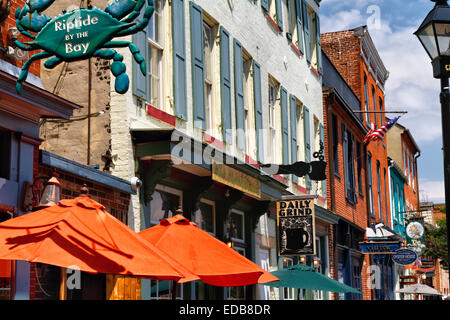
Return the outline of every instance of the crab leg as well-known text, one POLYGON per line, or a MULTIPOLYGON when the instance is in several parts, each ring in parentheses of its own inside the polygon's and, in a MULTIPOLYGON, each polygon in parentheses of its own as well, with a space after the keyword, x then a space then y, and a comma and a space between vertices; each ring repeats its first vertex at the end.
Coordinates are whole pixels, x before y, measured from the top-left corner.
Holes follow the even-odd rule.
POLYGON ((44 52, 40 52, 30 57, 24 64, 21 72, 16 83, 16 90, 20 95, 22 91, 22 84, 26 79, 28 74, 28 70, 33 62, 37 60, 38 60, 52 56, 52 54, 44 52))
POLYGON ((125 73, 126 69, 126 65, 122 62, 124 57, 112 49, 99 49, 94 52, 92 56, 97 57, 104 59, 112 59, 115 61, 111 65, 111 71, 116 78, 115 83, 115 92, 122 94, 126 93, 129 87, 129 76, 125 73))
MULTIPOLYGON (((125 18, 120 21, 127 23, 132 22, 140 15, 140 11, 144 5, 145 4, 145 0, 138 0, 136 5, 132 13, 131 13, 125 18)), ((148 0, 149 6, 154 6, 153 0, 148 0)))
POLYGON ((62 62, 64 61, 57 57, 53 57, 55 58, 51 58, 46 61, 45 60, 44 66, 49 69, 53 69, 54 68, 62 62))
POLYGON ((141 71, 144 76, 146 73, 146 63, 144 58, 140 53, 140 51, 137 46, 130 42, 126 41, 111 41, 104 44, 105 49, 106 48, 128 47, 129 47, 130 52, 132 53, 135 60, 140 66, 141 71))
POLYGON ((18 40, 15 40, 14 43, 19 49, 26 51, 32 51, 37 49, 35 48, 29 47, 25 45, 18 40))
POLYGON ((147 25, 154 11, 153 2, 152 0, 149 0, 149 5, 144 12, 142 21, 136 25, 128 29, 123 30, 119 32, 118 31, 117 37, 133 34, 144 29, 147 25))

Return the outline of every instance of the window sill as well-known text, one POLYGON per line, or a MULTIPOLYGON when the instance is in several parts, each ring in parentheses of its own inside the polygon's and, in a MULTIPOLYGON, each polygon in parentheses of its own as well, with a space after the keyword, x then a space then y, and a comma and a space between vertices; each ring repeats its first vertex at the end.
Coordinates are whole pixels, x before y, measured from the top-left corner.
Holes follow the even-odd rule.
POLYGON ((302 57, 303 55, 297 46, 292 42, 290 42, 290 46, 299 57, 302 57))
POLYGON ((316 77, 320 78, 321 76, 315 67, 311 65, 310 68, 310 69, 316 76, 316 77))
POLYGON ((277 33, 280 33, 281 31, 278 25, 270 15, 270 14, 266 12, 266 18, 273 28, 277 33))

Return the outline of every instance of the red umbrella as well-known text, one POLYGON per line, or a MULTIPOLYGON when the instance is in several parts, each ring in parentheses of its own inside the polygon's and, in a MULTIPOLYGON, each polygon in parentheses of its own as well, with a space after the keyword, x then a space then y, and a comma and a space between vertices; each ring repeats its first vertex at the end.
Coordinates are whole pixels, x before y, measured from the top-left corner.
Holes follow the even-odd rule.
POLYGON ((74 199, 62 200, 56 205, 0 223, 0 259, 19 260, 49 264, 72 269, 76 267, 83 271, 91 273, 118 274, 161 280, 174 280, 182 282, 198 279, 156 247, 144 240, 131 229, 107 212, 104 206, 86 196, 81 196, 74 199))
POLYGON ((165 252, 205 283, 217 286, 241 286, 260 283, 265 283, 280 280, 274 276, 206 232, 197 227, 195 223, 191 222, 181 215, 177 215, 171 218, 161 220, 159 225, 149 228, 138 233, 159 249, 165 252))

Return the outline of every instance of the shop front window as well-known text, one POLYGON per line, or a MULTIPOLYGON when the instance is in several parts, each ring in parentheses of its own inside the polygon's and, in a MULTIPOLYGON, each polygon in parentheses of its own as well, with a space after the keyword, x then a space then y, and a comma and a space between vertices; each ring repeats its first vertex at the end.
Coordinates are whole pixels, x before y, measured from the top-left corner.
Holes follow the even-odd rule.
MULTIPOLYGON (((284 287, 283 290, 284 301, 285 300, 294 300, 294 288, 288 288, 284 287)), ((293 259, 289 258, 283 258, 282 263, 282 265, 283 269, 293 266, 293 259)))
MULTIPOLYGON (((246 288, 245 286, 234 286, 232 287, 228 287, 227 292, 228 301, 229 300, 245 300, 245 296, 246 288)), ((240 247, 234 247, 234 251, 235 250, 242 255, 245 256, 245 249, 244 249, 240 247)))
MULTIPOLYGON (((172 300, 173 285, 173 281, 165 280, 150 280, 150 300, 172 300)), ((175 291, 176 289, 176 300, 183 300, 183 284, 176 284, 175 291)))
POLYGON ((242 242, 244 241, 244 217, 242 212, 238 211, 232 211, 230 214, 230 233, 233 241, 242 242))
POLYGON ((178 208, 182 208, 182 191, 171 188, 165 186, 157 185, 155 191, 152 195, 152 199, 150 205, 151 224, 159 224, 160 220, 171 217, 175 215, 178 208))
POLYGON ((203 230, 215 236, 215 206, 214 202, 203 199, 200 202, 198 210, 194 214, 194 222, 203 230))

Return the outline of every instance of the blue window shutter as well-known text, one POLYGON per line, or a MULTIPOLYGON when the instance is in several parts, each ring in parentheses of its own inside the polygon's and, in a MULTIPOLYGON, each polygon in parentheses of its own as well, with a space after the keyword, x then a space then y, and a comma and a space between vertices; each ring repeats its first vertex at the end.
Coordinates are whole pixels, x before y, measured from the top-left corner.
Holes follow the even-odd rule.
MULTIPOLYGON (((324 128, 323 124, 320 124, 320 139, 324 146, 323 154, 322 154, 325 158, 325 137, 324 128)), ((324 198, 326 198, 327 193, 326 180, 323 180, 322 183, 322 193, 324 198)))
POLYGON ((283 87, 281 87, 281 107, 282 141, 282 152, 283 158, 282 163, 285 164, 289 164, 290 159, 289 154, 289 123, 288 118, 289 120, 288 103, 288 95, 287 90, 283 87))
MULTIPOLYGON (((296 163, 297 161, 297 149, 298 145, 297 140, 297 110, 296 101, 295 97, 291 94, 290 97, 290 125, 291 147, 291 163, 296 163)), ((292 175, 292 180, 296 183, 298 183, 298 178, 296 175, 292 175)))
POLYGON ((264 162, 264 151, 263 130, 262 132, 263 126, 262 101, 261 80, 261 76, 260 65, 254 60, 253 67, 253 73, 254 95, 255 121, 256 136, 257 146, 257 151, 258 161, 262 163, 264 162))
POLYGON ((192 67, 193 106, 194 118, 194 124, 201 129, 206 130, 205 103, 205 77, 204 48, 203 25, 203 21, 202 8, 190 1, 191 33, 191 45, 192 67))
POLYGON ((220 69, 221 77, 221 95, 222 117, 223 138, 226 143, 231 144, 233 143, 231 130, 232 126, 231 109, 231 72, 230 67, 230 36, 228 32, 222 27, 220 27, 220 57, 221 65, 220 69))
MULTIPOLYGON (((143 75, 139 65, 133 60, 132 67, 132 84, 133 94, 148 101, 150 100, 149 97, 148 74, 143 75)), ((144 58, 147 64, 148 62, 148 47, 147 30, 145 27, 143 30, 133 35, 132 39, 133 43, 137 46, 141 54, 144 58)), ((141 16, 135 20, 137 23, 141 16)), ((148 65, 147 67, 147 73, 148 71, 148 65)))
MULTIPOLYGON (((310 128, 310 113, 309 109, 305 106, 304 107, 304 124, 305 154, 305 162, 309 163, 310 161, 311 163, 311 149, 310 128)), ((306 185, 307 189, 311 189, 312 185, 309 176, 305 176, 306 180, 306 185)))
POLYGON ((276 0, 276 7, 277 21, 278 27, 279 27, 282 32, 283 30, 283 17, 282 4, 282 0, 276 0))
POLYGON ((303 21, 303 28, 305 40, 305 47, 306 59, 309 64, 311 61, 310 39, 310 30, 308 16, 308 12, 306 2, 306 0, 302 0, 303 21))
POLYGON ((319 14, 315 13, 316 30, 317 48, 317 58, 318 70, 319 74, 323 75, 322 60, 322 54, 320 36, 320 21, 319 14))
POLYGON ((184 8, 185 0, 172 0, 172 17, 173 39, 173 61, 174 69, 173 67, 174 99, 175 116, 187 121, 187 100, 186 67, 185 32, 185 12, 184 8))
POLYGON ((245 122, 244 96, 243 73, 243 68, 242 45, 238 40, 234 39, 234 65, 235 87, 236 120, 237 138, 237 145, 241 150, 245 150, 246 145, 245 122))
POLYGON ((265 11, 269 11, 269 0, 261 0, 261 6, 265 11))
POLYGON ((298 39, 298 43, 297 45, 302 54, 304 53, 304 44, 303 25, 303 19, 302 0, 295 0, 296 11, 297 23, 298 39))

